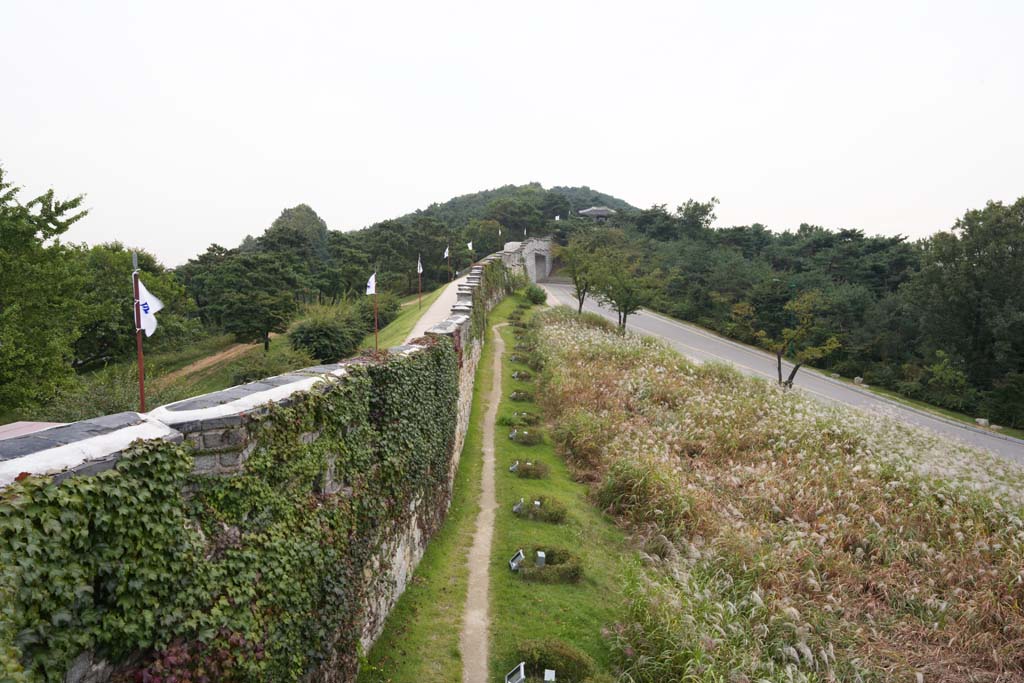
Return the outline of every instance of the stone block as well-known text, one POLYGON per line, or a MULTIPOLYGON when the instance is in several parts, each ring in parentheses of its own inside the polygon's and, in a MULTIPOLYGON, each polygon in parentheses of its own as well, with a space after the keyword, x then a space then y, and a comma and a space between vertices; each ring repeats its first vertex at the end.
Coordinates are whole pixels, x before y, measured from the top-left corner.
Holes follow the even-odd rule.
POLYGON ((202 442, 204 450, 218 450, 238 448, 244 445, 247 441, 247 436, 246 431, 242 428, 231 428, 227 429, 204 431, 202 434, 202 442))
POLYGON ((194 457, 193 474, 212 474, 218 472, 220 464, 219 456, 215 455, 198 455, 194 457))

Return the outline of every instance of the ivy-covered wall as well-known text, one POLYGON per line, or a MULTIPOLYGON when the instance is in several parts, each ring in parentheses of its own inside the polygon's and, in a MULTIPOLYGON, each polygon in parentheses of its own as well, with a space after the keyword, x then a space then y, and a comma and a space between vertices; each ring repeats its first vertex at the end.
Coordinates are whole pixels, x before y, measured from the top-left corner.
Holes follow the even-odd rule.
POLYGON ((423 539, 429 538, 443 519, 450 496, 449 464, 455 435, 458 371, 452 343, 440 338, 415 352, 392 355, 385 362, 348 365, 343 378, 247 417, 233 428, 245 434, 229 440, 237 450, 196 448, 156 441, 138 443, 122 454, 115 467, 92 477, 72 477, 58 484, 49 477, 27 477, 5 490, 0 499, 0 625, 0 681, 59 681, 83 651, 114 665, 114 680, 247 681, 346 680, 354 670, 358 642, 372 613, 367 601, 389 589, 379 584, 386 575, 387 550, 413 521, 423 539), (196 459, 229 455, 241 463, 234 473, 196 473, 196 459))
POLYGON ((0 445, 0 683, 36 681, 190 683, 221 681, 349 681, 355 676, 359 651, 373 642, 431 538, 444 520, 470 409, 473 381, 488 310, 503 296, 509 281, 499 258, 473 268, 467 300, 426 338, 382 356, 309 369, 173 404, 143 416, 130 413, 77 424, 0 445), (92 449, 102 456, 67 470, 69 460, 92 449), (39 466, 11 481, 23 462, 39 466), (48 440, 55 447, 24 455, 48 440))

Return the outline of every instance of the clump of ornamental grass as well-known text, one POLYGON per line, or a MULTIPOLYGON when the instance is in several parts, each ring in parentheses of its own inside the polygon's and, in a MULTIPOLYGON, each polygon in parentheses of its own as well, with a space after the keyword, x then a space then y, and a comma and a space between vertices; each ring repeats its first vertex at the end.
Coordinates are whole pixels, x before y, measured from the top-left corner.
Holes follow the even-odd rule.
POLYGON ((630 617, 608 633, 619 664, 627 680, 914 680, 1014 680, 1024 668, 1024 473, 1010 463, 900 424, 885 415, 823 405, 802 395, 715 365, 695 366, 655 341, 614 333, 604 321, 555 308, 538 315, 537 352, 545 366, 539 400, 554 425, 553 440, 572 468, 589 472, 594 501, 633 533, 643 561, 625 582, 630 617))
POLYGON ((526 429, 518 427, 511 430, 509 434, 509 439, 515 443, 527 446, 531 446, 540 444, 544 441, 542 432, 537 429, 526 429))
POLYGON ((525 462, 519 464, 518 468, 514 471, 519 478, 528 479, 544 479, 548 477, 549 473, 549 468, 545 463, 533 462, 525 462))
POLYGON ((563 548, 541 547, 536 547, 531 549, 527 555, 526 560, 519 568, 517 572, 520 578, 526 581, 541 583, 578 583, 583 577, 583 566, 578 556, 563 548), (537 566, 537 551, 543 551, 546 555, 544 566, 537 566))
POLYGON ((560 524, 565 521, 567 514, 567 507, 558 500, 547 496, 533 496, 522 500, 517 512, 514 508, 514 513, 520 518, 554 524, 560 524))
POLYGON ((512 427, 531 426, 539 424, 541 418, 538 414, 527 411, 516 411, 509 415, 503 415, 497 418, 496 422, 500 425, 512 427))
POLYGON ((512 401, 521 402, 529 402, 533 401, 533 394, 530 392, 519 390, 511 392, 509 397, 512 401))
POLYGON ((517 645, 515 652, 515 660, 525 662, 528 680, 543 681, 544 670, 555 670, 558 683, 587 683, 595 673, 596 665, 590 656, 572 645, 560 640, 551 639, 525 641, 517 645))
POLYGON ((532 381, 532 375, 530 372, 522 370, 517 370, 512 373, 512 379, 519 381, 532 381))

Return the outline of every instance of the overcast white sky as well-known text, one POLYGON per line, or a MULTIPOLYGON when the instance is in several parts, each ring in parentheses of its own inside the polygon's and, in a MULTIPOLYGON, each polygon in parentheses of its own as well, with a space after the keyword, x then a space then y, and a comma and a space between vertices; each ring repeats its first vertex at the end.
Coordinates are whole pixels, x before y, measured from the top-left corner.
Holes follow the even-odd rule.
POLYGON ((950 226, 956 217, 990 199, 1013 201, 1024 192, 1024 2, 593 2, 237 2, 50 2, 3 0, 0 14, 0 162, 27 197, 53 186, 62 195, 85 194, 91 214, 68 233, 67 240, 94 243, 116 239, 151 250, 169 265, 177 265, 214 242, 233 247, 247 234, 260 234, 283 209, 305 201, 335 229, 356 228, 462 194, 506 184, 587 185, 642 206, 719 196, 718 226, 762 222, 779 231, 806 222, 918 237, 950 226))

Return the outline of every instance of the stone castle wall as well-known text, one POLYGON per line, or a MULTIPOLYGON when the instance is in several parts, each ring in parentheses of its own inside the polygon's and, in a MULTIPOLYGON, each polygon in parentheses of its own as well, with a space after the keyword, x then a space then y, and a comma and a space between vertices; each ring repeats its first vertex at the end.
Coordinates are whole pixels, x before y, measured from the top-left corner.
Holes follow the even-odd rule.
MULTIPOLYGON (((244 471, 249 458, 260 445, 256 423, 274 407, 289 407, 310 393, 327 392, 345 382, 352 365, 376 362, 365 358, 340 363, 316 366, 163 406, 147 414, 123 413, 56 427, 22 437, 0 441, 0 491, 25 476, 50 477, 57 483, 72 477, 88 477, 116 467, 123 452, 139 440, 184 443, 192 449, 193 475, 201 477, 230 477, 244 471)), ((379 636, 387 616, 408 583, 429 542, 447 514, 453 483, 469 422, 475 372, 481 354, 483 339, 472 335, 473 299, 490 309, 500 298, 500 292, 480 298, 484 267, 504 258, 496 253, 473 267, 449 318, 429 330, 427 336, 450 339, 458 358, 454 435, 446 486, 429 496, 411 501, 400 528, 392 529, 363 570, 368 588, 362 610, 361 644, 366 650, 379 636)), ((64 680, 73 683, 107 681, 115 668, 86 650, 70 664, 64 680)), ((328 658, 307 680, 343 681, 350 676, 328 658)), ((345 482, 334 479, 333 467, 329 467, 317 485, 325 496, 346 496, 345 482)), ((388 350, 389 355, 412 356, 429 352, 429 344, 414 343, 388 350)), ((320 437, 319 426, 301 436, 303 441, 314 445, 320 437)))

